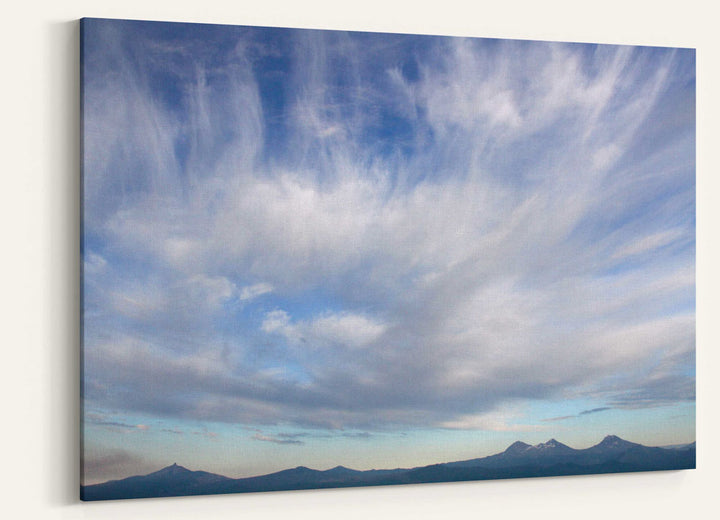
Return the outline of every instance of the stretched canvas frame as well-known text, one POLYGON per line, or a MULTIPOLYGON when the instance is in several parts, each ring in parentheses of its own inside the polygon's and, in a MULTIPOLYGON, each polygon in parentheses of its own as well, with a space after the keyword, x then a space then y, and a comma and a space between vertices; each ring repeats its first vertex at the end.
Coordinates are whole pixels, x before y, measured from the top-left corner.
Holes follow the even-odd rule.
POLYGON ((680 49, 113 20, 86 19, 81 22, 83 169, 83 499, 90 500, 694 468, 695 194, 695 52, 680 49))

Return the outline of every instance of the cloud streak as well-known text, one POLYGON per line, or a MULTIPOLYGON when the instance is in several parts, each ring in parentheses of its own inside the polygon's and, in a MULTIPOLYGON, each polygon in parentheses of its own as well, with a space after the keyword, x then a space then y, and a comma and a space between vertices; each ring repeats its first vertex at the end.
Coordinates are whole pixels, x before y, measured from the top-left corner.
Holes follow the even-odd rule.
POLYGON ((305 442, 296 439, 288 438, 283 438, 264 435, 258 433, 251 437, 255 440, 272 443, 284 445, 301 445, 305 442))
POLYGON ((613 409, 612 407, 599 407, 591 409, 584 410, 575 415, 571 415, 555 417, 544 419, 543 418, 543 422, 554 422, 577 418, 587 415, 594 414, 613 409))

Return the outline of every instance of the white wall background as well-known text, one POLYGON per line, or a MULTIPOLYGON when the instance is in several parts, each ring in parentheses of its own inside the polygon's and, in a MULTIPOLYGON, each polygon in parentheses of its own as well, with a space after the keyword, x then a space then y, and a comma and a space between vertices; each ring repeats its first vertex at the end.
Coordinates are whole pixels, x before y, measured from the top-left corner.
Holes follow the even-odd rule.
POLYGON ((112 519, 117 518, 310 518, 315 519, 396 518, 716 518, 720 466, 718 430, 718 284, 719 164, 720 38, 717 27, 718 14, 711 1, 607 0, 601 2, 509 0, 491 2, 464 0, 366 0, 350 3, 315 0, 220 1, 216 0, 118 0, 111 2, 84 0, 7 2, 2 12, 1 111, 0 227, 3 249, 0 258, 0 396, 0 514, 6 518, 112 519), (693 471, 380 488, 149 500, 84 504, 78 502, 78 284, 79 203, 77 19, 83 16, 322 28, 692 47, 698 48, 698 255, 697 259, 698 331, 698 469, 693 471))

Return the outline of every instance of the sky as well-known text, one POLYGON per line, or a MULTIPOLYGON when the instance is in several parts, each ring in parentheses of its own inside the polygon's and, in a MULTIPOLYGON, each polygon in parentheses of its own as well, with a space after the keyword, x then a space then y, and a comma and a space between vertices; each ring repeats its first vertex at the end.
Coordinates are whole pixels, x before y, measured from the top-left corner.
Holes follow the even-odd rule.
POLYGON ((173 463, 234 477, 251 476, 302 465, 324 470, 339 465, 360 469, 409 467, 490 455, 518 440, 534 444, 553 438, 577 448, 592 446, 610 433, 648 445, 676 444, 695 440, 695 51, 690 49, 88 19, 82 22, 83 252, 83 481, 87 484, 154 471, 173 463))

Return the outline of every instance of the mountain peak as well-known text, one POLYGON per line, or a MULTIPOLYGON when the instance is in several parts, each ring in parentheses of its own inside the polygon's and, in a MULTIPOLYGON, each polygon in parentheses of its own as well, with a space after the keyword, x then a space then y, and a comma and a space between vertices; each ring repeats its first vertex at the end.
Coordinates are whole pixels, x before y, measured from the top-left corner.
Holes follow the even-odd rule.
POLYGON ((191 471, 184 467, 177 464, 178 463, 172 463, 174 464, 164 467, 153 474, 160 475, 177 475, 187 473, 191 473, 191 471))
POLYGON ((557 448, 567 448, 567 446, 553 438, 544 443, 539 444, 533 447, 540 449, 557 448))
POLYGON ((516 441, 507 448, 504 453, 509 454, 518 454, 523 452, 532 447, 531 446, 521 441, 516 441))
POLYGON ((615 435, 606 435, 601 442, 601 444, 617 444, 623 442, 628 442, 615 435))
POLYGON ((608 435, 596 446, 608 449, 628 448, 633 446, 637 446, 637 444, 623 439, 615 435, 608 435))
POLYGON ((175 462, 171 465, 169 467, 168 465, 166 469, 187 469, 179 465, 175 462))

